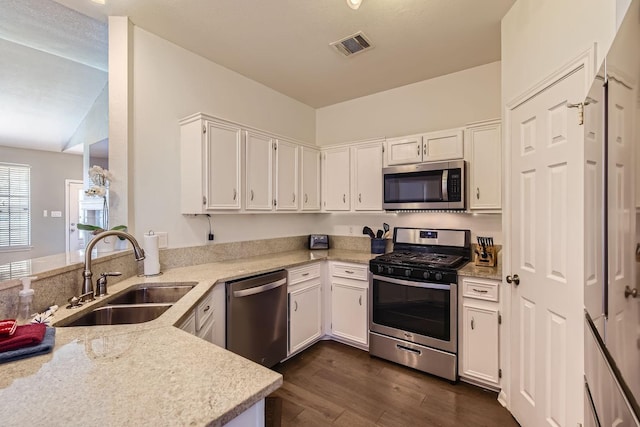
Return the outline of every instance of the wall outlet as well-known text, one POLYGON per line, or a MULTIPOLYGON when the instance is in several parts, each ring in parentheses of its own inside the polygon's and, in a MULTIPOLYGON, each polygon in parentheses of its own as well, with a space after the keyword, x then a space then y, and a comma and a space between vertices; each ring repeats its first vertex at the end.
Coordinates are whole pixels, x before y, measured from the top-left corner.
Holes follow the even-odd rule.
POLYGON ((168 248, 168 232, 154 232, 158 237, 159 249, 163 249, 168 248))
POLYGON ((48 212, 47 210, 43 210, 43 217, 47 217, 48 216, 48 212))
POLYGON ((51 211, 51 217, 54 218, 61 218, 62 216, 62 212, 60 211, 51 211))

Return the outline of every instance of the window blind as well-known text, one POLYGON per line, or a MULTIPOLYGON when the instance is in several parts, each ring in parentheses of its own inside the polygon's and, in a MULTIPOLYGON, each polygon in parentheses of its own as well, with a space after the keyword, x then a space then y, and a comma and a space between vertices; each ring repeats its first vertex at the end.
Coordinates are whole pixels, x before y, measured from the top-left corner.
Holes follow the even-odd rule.
POLYGON ((30 166, 14 164, 0 163, 0 250, 5 249, 17 249, 30 246, 31 223, 30 220, 30 166))

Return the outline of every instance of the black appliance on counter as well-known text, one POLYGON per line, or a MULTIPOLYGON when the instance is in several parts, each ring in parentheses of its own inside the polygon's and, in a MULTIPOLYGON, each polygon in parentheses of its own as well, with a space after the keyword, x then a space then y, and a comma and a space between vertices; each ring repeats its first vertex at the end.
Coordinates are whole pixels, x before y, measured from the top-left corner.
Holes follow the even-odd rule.
POLYGON ((457 270, 469 261, 471 254, 470 230, 444 230, 395 227, 393 239, 394 247, 393 252, 371 259, 369 268, 372 273, 370 277, 369 354, 457 382, 457 270))
POLYGON ((629 8, 603 65, 599 71, 584 103, 586 162, 587 166, 585 201, 585 223, 587 232, 585 242, 586 265, 584 289, 585 321, 584 341, 585 353, 585 427, 598 426, 640 426, 640 302, 638 291, 640 287, 640 267, 638 250, 640 191, 634 189, 640 169, 638 153, 640 107, 638 103, 640 79, 640 5, 634 0, 629 8))

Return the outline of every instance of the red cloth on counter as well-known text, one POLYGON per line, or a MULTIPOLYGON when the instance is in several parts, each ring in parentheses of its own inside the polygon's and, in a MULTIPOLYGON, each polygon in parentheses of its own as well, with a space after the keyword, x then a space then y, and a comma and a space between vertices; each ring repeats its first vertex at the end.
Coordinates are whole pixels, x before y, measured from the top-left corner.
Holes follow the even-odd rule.
POLYGON ((15 319, 7 319, 3 320, 0 320, 0 337, 10 336, 14 334, 17 327, 17 323, 15 319))
POLYGON ((8 337, 0 337, 0 352, 14 350, 39 344, 43 340, 46 328, 46 324, 29 324, 27 325, 17 326, 14 334, 8 337))

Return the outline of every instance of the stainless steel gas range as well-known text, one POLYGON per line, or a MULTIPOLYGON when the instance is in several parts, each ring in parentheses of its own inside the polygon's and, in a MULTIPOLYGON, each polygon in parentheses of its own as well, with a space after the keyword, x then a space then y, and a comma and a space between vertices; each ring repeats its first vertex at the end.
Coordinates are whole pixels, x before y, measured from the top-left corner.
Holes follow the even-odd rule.
POLYGON ((457 382, 457 269, 468 262, 471 254, 470 231, 465 230, 402 228, 394 228, 394 251, 370 260, 371 273, 369 327, 369 354, 457 382))

